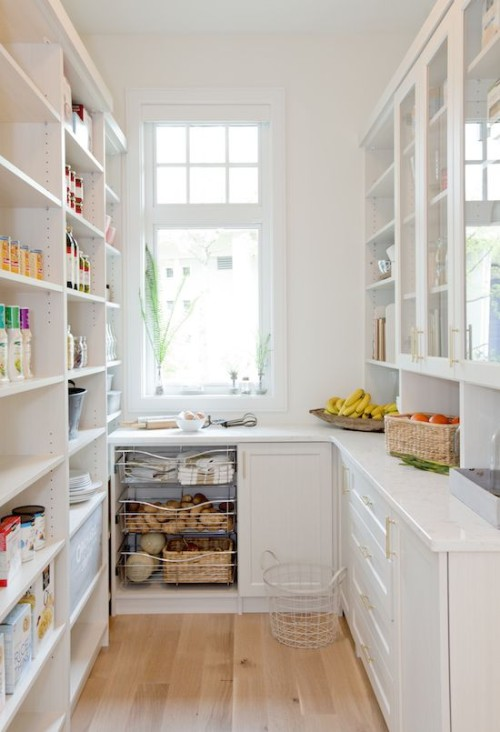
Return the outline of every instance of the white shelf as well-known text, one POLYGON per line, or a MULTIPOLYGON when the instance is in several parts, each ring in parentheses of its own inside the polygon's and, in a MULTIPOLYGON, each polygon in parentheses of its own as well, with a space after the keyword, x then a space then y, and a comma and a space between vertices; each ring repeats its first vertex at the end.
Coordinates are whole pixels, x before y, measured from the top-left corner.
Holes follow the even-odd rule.
POLYGON ((63 541, 59 541, 48 544, 40 550, 36 551, 33 560, 23 563, 20 570, 14 575, 8 586, 1 589, 0 602, 0 617, 3 617, 10 612, 35 579, 42 571, 59 553, 63 549, 65 545, 63 541))
POLYGON ((121 304, 117 302, 113 301, 106 301, 106 307, 109 309, 114 309, 118 310, 121 309, 121 304))
POLYGON ((83 302, 104 303, 106 302, 104 297, 98 296, 91 293, 86 293, 75 290, 67 289, 67 300, 73 302, 83 302))
POLYGON ((66 718, 66 714, 58 716, 53 714, 33 713, 19 713, 15 718, 9 728, 9 732, 25 732, 29 729, 29 732, 59 732, 64 729, 66 718))
POLYGON ((0 455, 0 472, 1 478, 0 497, 0 501, 5 502, 9 501, 25 489, 64 462, 64 455, 0 455))
POLYGON ((388 222, 377 231, 373 234, 369 236, 365 242, 367 246, 376 243, 386 244, 387 243, 393 243, 395 227, 395 222, 393 218, 392 220, 388 222))
POLYGON ((9 382, 0 384, 0 398, 7 397, 28 392, 33 391, 57 384, 64 380, 64 377, 58 376, 43 378, 36 378, 15 382, 9 382))
POLYGON ((121 257, 122 253, 119 249, 110 244, 106 243, 106 252, 107 254, 112 256, 121 257))
POLYGON ((395 167, 393 162, 369 188, 366 193, 366 198, 394 198, 394 175, 395 167))
POLYGON ((107 495, 106 491, 102 490, 97 493, 84 502, 70 505, 69 516, 70 525, 69 532, 70 539, 75 534, 93 512, 97 506, 105 500, 107 495))
POLYGON ((103 173, 104 169, 102 165, 94 156, 90 151, 82 146, 75 136, 72 130, 65 126, 66 158, 66 162, 71 165, 72 169, 78 174, 89 172, 103 173))
POLYGON ((391 276, 372 283, 366 286, 366 290, 368 291, 384 289, 392 289, 395 285, 395 279, 391 276))
POLYGON ((470 64, 467 70, 467 76, 471 79, 490 79, 495 80, 499 78, 500 68, 500 33, 497 31, 487 44, 470 64))
POLYGON ((121 410, 119 410, 115 412, 107 415, 107 422, 108 424, 112 422, 120 417, 122 413, 121 410))
POLYGON ((447 116, 448 108, 446 104, 443 104, 433 116, 429 120, 429 128, 431 129, 439 124, 440 121, 446 121, 442 119, 447 116))
POLYGON ((71 615, 70 622, 70 627, 73 629, 76 623, 77 623, 89 600, 92 596, 98 584, 101 580, 106 571, 106 566, 101 566, 81 598, 77 606, 71 615))
POLYGON ((83 429, 79 430, 77 437, 69 442, 68 452, 70 457, 73 456, 85 447, 95 441, 99 437, 106 433, 105 427, 97 427, 99 428, 87 429, 83 429))
POLYGON ((61 207, 61 200, 55 196, 29 176, 5 158, 0 155, 0 199, 2 202, 2 206, 30 208, 52 208, 61 207))
POLYGON ((106 367, 102 366, 97 366, 95 367, 90 366, 77 369, 73 369, 67 372, 67 376, 68 380, 73 380, 104 372, 106 367))
POLYGON ((68 225, 71 225, 73 232, 78 239, 78 237, 97 238, 104 238, 104 231, 87 220, 81 215, 76 213, 70 208, 66 207, 65 210, 68 225))
POLYGON ((383 368, 392 369, 397 369, 399 368, 397 364, 385 361, 383 361, 372 359, 367 359, 366 363, 372 366, 378 366, 383 368))
POLYGON ((116 204, 120 203, 120 198, 118 194, 117 194, 107 183, 105 187, 106 195, 106 201, 107 203, 116 205, 116 204))
POLYGON ((0 76, 2 83, 0 90, 0 122, 37 122, 44 123, 60 121, 60 116, 48 102, 41 92, 2 45, 0 45, 0 76))
POLYGON ((60 284, 21 275, 4 271, 0 271, 0 283, 3 290, 7 290, 15 292, 23 292, 28 293, 38 290, 42 290, 47 292, 62 293, 64 289, 60 284))
POLYGON ((70 688, 71 710, 74 708, 85 682, 98 654, 104 639, 107 632, 107 618, 106 621, 91 623, 77 623, 71 631, 71 654, 70 677, 70 688))
POLYGON ((16 716, 15 724, 20 725, 16 727, 24 732, 29 729, 29 727, 20 726, 24 715, 22 713, 18 715, 19 710, 29 692, 31 687, 43 670, 46 664, 50 659, 63 635, 66 627, 62 625, 53 630, 41 647, 38 656, 31 663, 19 681, 14 694, 7 696, 6 706, 0 714, 0 729, 6 729, 16 716))
POLYGON ((121 366, 122 362, 121 360, 116 360, 112 361, 108 361, 106 364, 106 367, 107 369, 121 366))

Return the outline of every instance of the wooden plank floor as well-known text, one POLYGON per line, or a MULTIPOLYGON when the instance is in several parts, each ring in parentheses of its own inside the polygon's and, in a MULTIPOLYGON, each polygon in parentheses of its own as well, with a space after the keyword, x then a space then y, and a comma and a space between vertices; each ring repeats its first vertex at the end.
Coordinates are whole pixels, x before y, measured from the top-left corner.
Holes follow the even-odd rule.
POLYGON ((170 730, 187 732, 388 732, 360 661, 355 656, 351 637, 343 619, 339 639, 325 649, 307 650, 290 648, 279 643, 271 636, 267 614, 227 615, 223 614, 197 615, 125 615, 111 618, 109 647, 102 649, 73 714, 71 732, 119 730, 123 732, 155 732, 170 730))

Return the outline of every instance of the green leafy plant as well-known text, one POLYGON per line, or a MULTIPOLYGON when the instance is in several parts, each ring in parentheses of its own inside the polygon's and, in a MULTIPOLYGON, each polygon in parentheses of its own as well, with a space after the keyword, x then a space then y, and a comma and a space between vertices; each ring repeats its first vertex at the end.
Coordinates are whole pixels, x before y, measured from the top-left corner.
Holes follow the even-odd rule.
POLYGON ((258 389, 258 393, 263 394, 267 391, 263 387, 263 379, 269 359, 270 351, 270 342, 271 334, 269 333, 265 335, 259 333, 257 339, 255 357, 255 361, 259 382, 258 389))
POLYGON ((167 315, 165 304, 162 300, 161 287, 157 263, 147 244, 145 250, 144 296, 139 292, 142 317, 145 324, 146 334, 152 349, 157 371, 157 379, 156 394, 163 394, 163 387, 161 381, 162 367, 174 339, 178 331, 190 315, 195 305, 193 300, 181 319, 175 320, 175 316, 181 293, 185 283, 186 275, 182 278, 176 293, 172 306, 167 315))

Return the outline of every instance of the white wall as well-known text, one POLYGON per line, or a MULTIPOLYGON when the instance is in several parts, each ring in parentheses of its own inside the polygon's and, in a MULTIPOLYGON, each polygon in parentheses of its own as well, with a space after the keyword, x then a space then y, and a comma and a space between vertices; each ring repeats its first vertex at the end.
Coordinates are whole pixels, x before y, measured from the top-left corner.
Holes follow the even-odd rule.
POLYGON ((307 410, 321 406, 332 393, 342 395, 363 383, 363 241, 362 155, 357 144, 366 119, 410 44, 410 38, 385 34, 353 37, 251 35, 227 36, 94 36, 83 39, 115 98, 115 117, 124 126, 126 88, 204 86, 277 86, 286 88, 287 160, 287 267, 289 398, 287 414, 261 415, 261 422, 297 423, 312 420, 307 410))

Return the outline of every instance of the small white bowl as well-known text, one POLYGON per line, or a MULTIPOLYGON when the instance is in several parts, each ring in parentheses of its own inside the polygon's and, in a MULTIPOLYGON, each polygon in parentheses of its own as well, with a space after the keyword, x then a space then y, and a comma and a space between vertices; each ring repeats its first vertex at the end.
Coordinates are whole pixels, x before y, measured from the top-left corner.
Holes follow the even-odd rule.
POLYGON ((176 421, 178 427, 183 431, 190 432, 200 431, 205 423, 206 419, 205 417, 202 419, 185 419, 177 418, 176 421))

